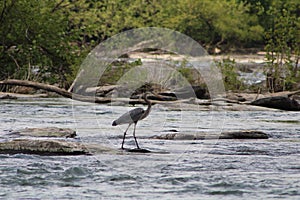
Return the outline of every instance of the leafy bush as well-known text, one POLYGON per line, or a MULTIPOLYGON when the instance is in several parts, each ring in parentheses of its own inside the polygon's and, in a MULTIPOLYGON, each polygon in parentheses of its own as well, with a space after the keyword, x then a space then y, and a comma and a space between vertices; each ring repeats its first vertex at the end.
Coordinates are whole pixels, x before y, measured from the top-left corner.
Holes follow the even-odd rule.
MULTIPOLYGON (((284 67, 289 72, 286 76, 285 86, 291 85, 299 79, 299 68, 293 63, 298 63, 299 57, 299 10, 299 4, 297 0, 278 1, 266 0, 195 0, 158 0, 154 1, 140 0, 125 1, 115 0, 92 1, 88 0, 45 0, 41 1, 35 0, 3 0, 0 4, 0 79, 13 78, 33 80, 59 84, 61 86, 67 88, 75 77, 80 64, 89 51, 102 41, 120 32, 135 28, 146 27, 161 27, 173 29, 181 32, 191 37, 210 50, 218 47, 224 50, 234 47, 247 47, 264 43, 263 30, 267 29, 266 39, 269 63, 269 67, 266 73, 271 72, 271 76, 278 76, 281 72, 275 72, 277 67, 282 69, 282 65, 276 66, 275 59, 277 55, 284 53, 284 60, 290 56, 294 60, 284 67)), ((189 76, 190 72, 186 69, 182 69, 183 73, 189 76)))
POLYGON ((281 2, 273 5, 267 13, 272 17, 272 23, 270 28, 266 32, 266 39, 267 43, 265 48, 267 52, 266 56, 267 62, 265 72, 267 76, 267 85, 268 89, 272 92, 276 92, 288 89, 292 89, 295 84, 300 81, 300 71, 299 67, 300 51, 300 16, 299 12, 300 2, 287 1, 285 2, 281 2))
POLYGON ((238 74, 235 60, 229 59, 231 58, 227 58, 220 61, 215 62, 221 71, 223 78, 224 85, 226 90, 231 90, 235 91, 243 89, 245 89, 245 88, 242 82, 238 77, 238 74))
POLYGON ((72 38, 68 24, 68 15, 64 9, 60 9, 60 5, 58 1, 47 0, 43 1, 31 0, 4 0, 0 5, 0 52, 0 64, 1 66, 0 79, 11 78, 25 79, 41 81, 46 81, 52 83, 59 83, 63 88, 68 83, 67 74, 72 74, 72 65, 76 64, 76 61, 79 56, 75 53, 77 49, 77 45, 71 45, 72 38))

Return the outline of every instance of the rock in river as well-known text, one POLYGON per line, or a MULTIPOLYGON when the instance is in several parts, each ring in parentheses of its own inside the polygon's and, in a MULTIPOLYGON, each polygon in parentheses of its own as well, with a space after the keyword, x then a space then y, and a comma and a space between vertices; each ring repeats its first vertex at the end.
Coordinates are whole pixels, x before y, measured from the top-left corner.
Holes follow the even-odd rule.
POLYGON ((274 108, 283 110, 292 111, 300 111, 300 104, 294 99, 289 98, 289 97, 280 96, 277 96, 273 97, 269 97, 258 99, 250 103, 253 105, 257 106, 261 106, 270 108, 274 108))
POLYGON ((3 142, 0 142, 0 153, 3 154, 13 154, 22 153, 27 154, 50 155, 85 155, 90 154, 86 146, 80 143, 61 140, 52 140, 46 139, 48 140, 36 139, 16 139, 12 140, 3 142))
POLYGON ((47 127, 45 128, 26 128, 11 132, 7 135, 8 137, 0 142, 0 154, 16 154, 20 153, 27 154, 50 155, 84 155, 97 154, 107 152, 114 152, 114 149, 97 144, 84 143, 80 143, 73 139, 65 139, 68 138, 72 138, 76 136, 76 132, 74 130, 67 128, 47 127))
POLYGON ((159 139, 176 140, 195 140, 214 139, 268 139, 268 135, 266 133, 259 131, 247 130, 244 130, 240 131, 222 132, 221 134, 213 133, 203 133, 189 134, 177 133, 173 133, 163 134, 159 136, 154 136, 151 138, 155 139, 159 139))
POLYGON ((68 138, 74 138, 76 135, 76 131, 73 130, 69 128, 64 128, 50 127, 47 127, 43 128, 27 128, 21 129, 14 131, 10 132, 9 134, 13 136, 22 136, 39 137, 49 137, 68 138))

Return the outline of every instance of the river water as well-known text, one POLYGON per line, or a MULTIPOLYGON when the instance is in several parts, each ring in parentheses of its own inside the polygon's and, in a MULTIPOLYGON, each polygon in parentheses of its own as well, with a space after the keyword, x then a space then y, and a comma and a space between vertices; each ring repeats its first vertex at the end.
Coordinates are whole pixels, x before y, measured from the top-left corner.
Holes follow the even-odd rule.
MULTIPOLYGON (((300 199, 300 117, 298 112, 266 111, 219 111, 215 112, 202 110, 188 111, 177 109, 169 110, 166 106, 158 105, 154 106, 148 118, 138 123, 137 128, 137 135, 140 146, 153 151, 153 153, 126 153, 119 150, 125 125, 114 127, 110 126, 113 120, 133 107, 104 105, 96 105, 57 98, 58 99, 0 100, 0 127, 1 139, 5 139, 6 135, 9 131, 29 127, 52 127, 71 128, 77 131, 78 136, 75 140, 94 143, 116 149, 118 153, 105 153, 88 156, 44 156, 19 154, 15 155, 0 155, 0 199, 159 199, 296 199, 300 199), (183 133, 214 132, 246 129, 259 130, 267 133, 271 138, 262 140, 161 140, 149 139, 149 136, 175 132, 183 133)), ((135 148, 130 128, 124 145, 129 148, 135 148)))

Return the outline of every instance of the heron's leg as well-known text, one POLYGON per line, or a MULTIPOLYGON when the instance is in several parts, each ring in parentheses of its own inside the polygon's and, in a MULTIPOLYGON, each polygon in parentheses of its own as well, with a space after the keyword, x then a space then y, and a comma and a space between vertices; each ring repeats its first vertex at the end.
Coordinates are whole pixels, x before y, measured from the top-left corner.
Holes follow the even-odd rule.
POLYGON ((127 130, 128 130, 131 125, 130 123, 124 133, 123 137, 122 146, 121 144, 121 149, 124 149, 123 145, 124 145, 125 138, 127 130))
POLYGON ((134 137, 137 148, 140 149, 140 148, 137 141, 135 134, 135 131, 137 123, 134 123, 133 137, 134 137))

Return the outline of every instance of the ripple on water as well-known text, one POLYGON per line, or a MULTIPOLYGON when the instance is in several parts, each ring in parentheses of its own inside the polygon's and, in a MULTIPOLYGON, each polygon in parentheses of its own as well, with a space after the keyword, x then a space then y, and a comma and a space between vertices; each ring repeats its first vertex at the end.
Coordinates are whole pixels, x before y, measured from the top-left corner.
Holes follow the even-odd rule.
POLYGON ((113 183, 119 184, 119 183, 123 184, 123 182, 129 183, 130 182, 134 182, 138 181, 139 177, 130 175, 128 174, 115 174, 117 175, 112 175, 107 177, 104 181, 105 182, 107 181, 112 183, 115 184, 113 183))
POLYGON ((63 174, 64 176, 69 177, 73 177, 75 178, 80 177, 84 177, 89 175, 90 173, 89 169, 83 167, 79 167, 77 166, 75 167, 71 167, 65 170, 63 174))

